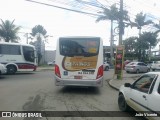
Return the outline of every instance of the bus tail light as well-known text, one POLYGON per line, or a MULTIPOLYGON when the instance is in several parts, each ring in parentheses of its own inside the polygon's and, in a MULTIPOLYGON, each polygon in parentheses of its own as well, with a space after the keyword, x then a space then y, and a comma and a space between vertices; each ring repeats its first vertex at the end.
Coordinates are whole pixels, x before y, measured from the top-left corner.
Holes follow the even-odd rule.
POLYGON ((60 79, 61 77, 60 70, 58 65, 55 64, 55 75, 59 77, 60 79))
POLYGON ((97 76, 96 79, 97 79, 103 76, 103 65, 101 65, 98 70, 97 76))

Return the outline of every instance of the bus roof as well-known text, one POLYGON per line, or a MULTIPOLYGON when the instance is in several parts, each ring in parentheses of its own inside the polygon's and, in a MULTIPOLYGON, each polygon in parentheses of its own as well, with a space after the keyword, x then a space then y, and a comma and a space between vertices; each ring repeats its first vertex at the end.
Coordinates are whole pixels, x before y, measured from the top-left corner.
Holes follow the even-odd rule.
POLYGON ((24 46, 28 46, 35 47, 33 45, 22 43, 17 43, 5 42, 0 42, 0 44, 11 45, 19 45, 24 46))
POLYGON ((101 37, 93 36, 63 36, 61 37, 58 38, 99 38, 101 37))

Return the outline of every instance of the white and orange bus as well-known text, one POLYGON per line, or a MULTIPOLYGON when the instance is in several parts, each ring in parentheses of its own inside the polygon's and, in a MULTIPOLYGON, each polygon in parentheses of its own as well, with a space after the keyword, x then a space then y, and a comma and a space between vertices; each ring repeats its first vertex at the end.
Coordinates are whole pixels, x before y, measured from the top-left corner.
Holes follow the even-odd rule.
POLYGON ((60 86, 102 86, 103 84, 103 43, 100 37, 60 37, 57 42, 56 54, 55 65, 55 85, 60 86))

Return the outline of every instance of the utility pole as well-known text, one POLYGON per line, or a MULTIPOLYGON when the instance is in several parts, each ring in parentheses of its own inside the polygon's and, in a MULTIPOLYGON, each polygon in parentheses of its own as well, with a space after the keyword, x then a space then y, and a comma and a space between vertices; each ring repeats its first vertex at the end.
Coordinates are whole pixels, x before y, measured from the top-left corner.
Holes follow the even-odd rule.
POLYGON ((28 45, 29 41, 28 40, 32 38, 30 37, 29 36, 30 33, 22 32, 18 32, 24 34, 24 37, 26 37, 26 42, 28 45))
POLYGON ((124 33, 124 29, 123 16, 124 18, 123 11, 123 0, 120 0, 120 12, 119 25, 119 45, 122 45, 122 37, 124 33))
POLYGON ((124 25, 123 21, 124 17, 123 12, 123 0, 120 0, 120 6, 119 15, 120 13, 119 18, 119 45, 116 49, 116 54, 115 69, 115 74, 117 74, 117 79, 122 79, 123 77, 123 63, 124 49, 121 45, 122 45, 122 37, 124 33, 124 25))

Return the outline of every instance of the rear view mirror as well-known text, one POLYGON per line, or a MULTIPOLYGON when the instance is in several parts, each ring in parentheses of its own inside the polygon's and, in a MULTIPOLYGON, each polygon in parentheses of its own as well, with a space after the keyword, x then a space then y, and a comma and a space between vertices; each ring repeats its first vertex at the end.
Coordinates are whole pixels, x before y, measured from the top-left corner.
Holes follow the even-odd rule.
POLYGON ((129 83, 125 83, 124 86, 127 87, 131 87, 131 84, 129 83))

